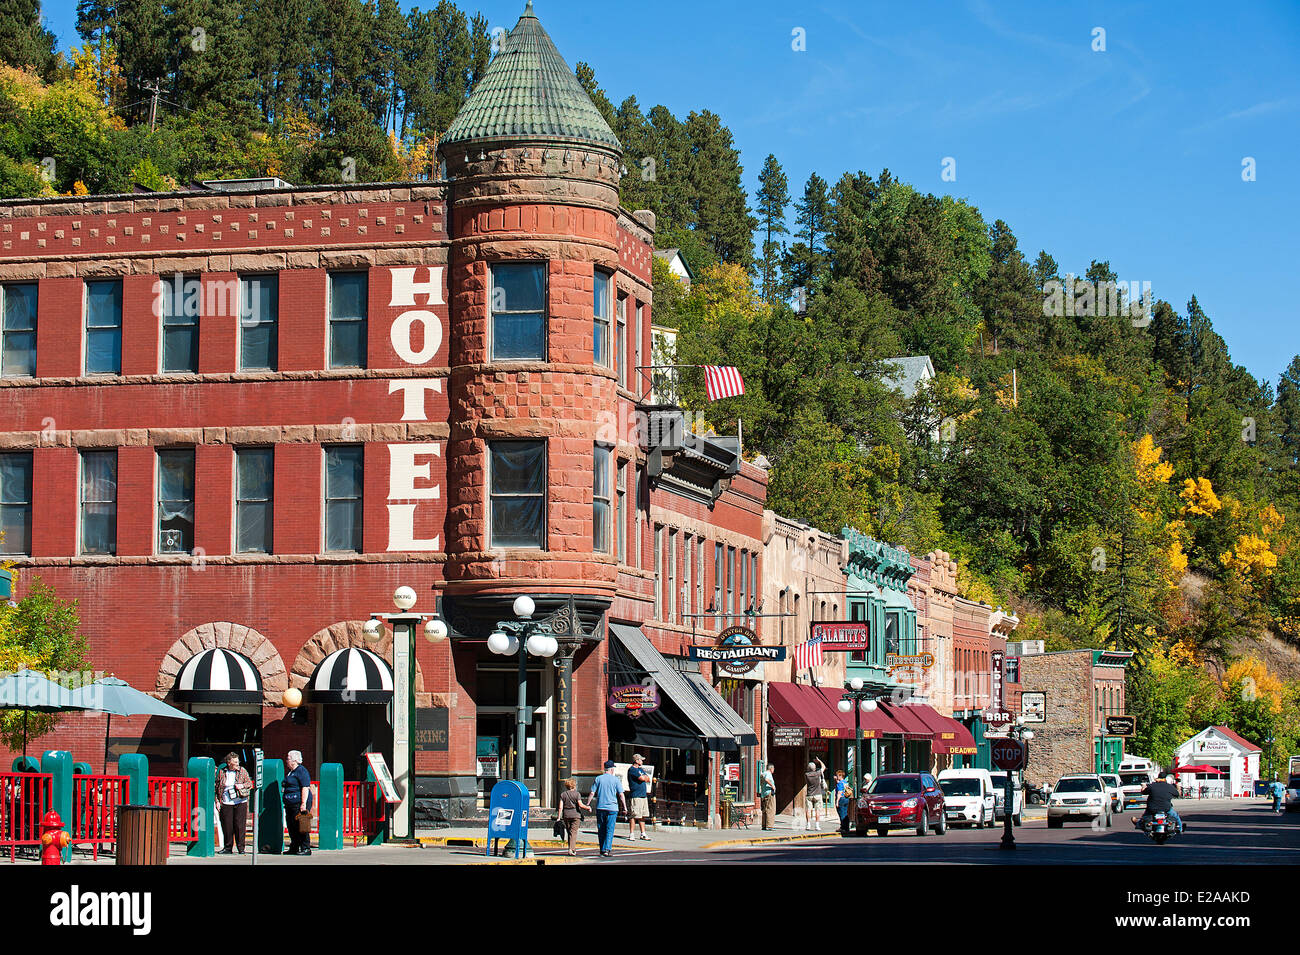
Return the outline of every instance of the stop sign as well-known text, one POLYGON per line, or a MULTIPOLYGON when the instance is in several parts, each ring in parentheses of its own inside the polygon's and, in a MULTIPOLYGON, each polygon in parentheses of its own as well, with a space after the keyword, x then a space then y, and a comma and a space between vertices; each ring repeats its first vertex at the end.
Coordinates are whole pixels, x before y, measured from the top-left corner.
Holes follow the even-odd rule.
POLYGON ((992 742, 991 755, 993 764, 999 769, 1007 771, 1014 771, 1022 768, 1025 761, 1025 748, 1020 741, 1012 739, 1001 739, 992 742))

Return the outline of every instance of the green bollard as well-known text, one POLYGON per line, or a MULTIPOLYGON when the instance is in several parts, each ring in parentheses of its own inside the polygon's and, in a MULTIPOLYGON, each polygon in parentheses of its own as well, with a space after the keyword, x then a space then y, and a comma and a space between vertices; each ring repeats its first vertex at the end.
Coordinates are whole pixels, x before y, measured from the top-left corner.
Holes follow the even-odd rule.
POLYGON ((215 761, 209 757, 191 757, 188 762, 186 776, 197 780, 195 803, 192 814, 191 827, 196 839, 187 846, 186 855, 196 857, 211 857, 215 855, 214 833, 215 773, 215 761))
POLYGON ((16 773, 41 773, 41 768, 39 761, 32 757, 18 756, 12 761, 11 772, 16 773))
POLYGON ((259 810, 259 851, 271 854, 283 854, 284 848, 285 820, 283 798, 283 784, 285 776, 285 765, 283 760, 263 758, 263 785, 260 793, 259 810))
MULTIPOLYGON (((41 761, 41 772, 52 775, 53 779, 51 809, 58 812, 64 828, 71 832, 73 828, 73 761, 70 753, 65 751, 45 751, 41 761)), ((66 863, 71 861, 71 846, 63 850, 63 861, 66 863)))
POLYGON ((343 848, 343 804, 344 790, 342 765, 338 763, 326 763, 321 765, 318 785, 319 799, 318 813, 319 817, 318 848, 326 851, 343 848))
POLYGON ((73 763, 73 775, 93 775, 94 773, 93 769, 89 763, 79 761, 73 763))
POLYGON ((123 754, 118 760, 118 773, 128 778, 127 804, 133 806, 148 805, 149 796, 148 789, 148 757, 142 754, 123 754))

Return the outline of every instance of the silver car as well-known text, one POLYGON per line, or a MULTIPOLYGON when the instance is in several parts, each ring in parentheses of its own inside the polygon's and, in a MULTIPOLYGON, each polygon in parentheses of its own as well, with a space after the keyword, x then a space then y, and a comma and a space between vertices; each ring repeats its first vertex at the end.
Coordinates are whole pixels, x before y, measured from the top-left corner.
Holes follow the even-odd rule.
POLYGON ((1048 801, 1047 808, 1049 828, 1061 828, 1066 821, 1097 821, 1108 827, 1112 825, 1111 796, 1100 776, 1096 774, 1071 774, 1062 777, 1058 780, 1048 801))

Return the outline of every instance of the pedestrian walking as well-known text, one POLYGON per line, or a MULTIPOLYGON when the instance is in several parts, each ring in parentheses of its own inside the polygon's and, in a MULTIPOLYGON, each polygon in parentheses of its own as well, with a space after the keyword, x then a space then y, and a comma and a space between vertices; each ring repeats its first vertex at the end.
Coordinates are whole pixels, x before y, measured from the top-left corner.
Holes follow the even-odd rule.
POLYGON ((808 828, 820 831, 821 827, 820 823, 826 786, 826 781, 824 777, 825 765, 818 756, 815 762, 810 762, 806 774, 806 795, 805 799, 808 828))
POLYGON ((774 776, 771 764, 768 762, 760 779, 759 793, 762 803, 762 819, 761 828, 765 831, 775 829, 774 823, 776 812, 776 790, 774 776))
POLYGON ((853 795, 851 787, 847 780, 845 770, 837 770, 835 774, 834 795, 835 805, 840 822, 840 832, 843 836, 848 834, 848 821, 850 801, 853 795))
POLYGON ((289 855, 311 856, 310 835, 314 805, 309 772, 302 763, 301 751, 293 750, 286 755, 287 771, 283 789, 283 800, 286 822, 290 839, 289 855))
POLYGON ((246 769, 241 766, 239 756, 233 752, 226 754, 224 766, 217 772, 215 780, 215 797, 219 805, 221 826, 224 837, 224 847, 219 854, 231 854, 236 848, 239 854, 244 854, 249 800, 254 784, 246 769))
POLYGON ((592 806, 582 800, 581 794, 577 792, 575 779, 568 778, 562 781, 566 790, 560 794, 560 820, 567 833, 568 843, 568 855, 577 856, 576 848, 578 831, 585 812, 591 811, 592 806))
POLYGON ((1273 812, 1281 814, 1284 810, 1284 802, 1286 789, 1275 776, 1270 786, 1270 790, 1273 800, 1273 812))
POLYGON ((629 841, 637 838, 635 829, 639 826, 640 833, 639 838, 645 841, 649 840, 645 830, 646 820, 650 817, 649 802, 649 791, 652 784, 652 776, 649 770, 643 767, 644 757, 640 754, 634 754, 632 764, 627 773, 629 788, 628 797, 630 801, 629 822, 629 841))
POLYGON ((596 811, 601 857, 611 857, 617 817, 620 810, 626 812, 627 809, 621 783, 614 771, 616 766, 614 760, 607 760, 604 764, 604 772, 593 781, 589 799, 596 811))

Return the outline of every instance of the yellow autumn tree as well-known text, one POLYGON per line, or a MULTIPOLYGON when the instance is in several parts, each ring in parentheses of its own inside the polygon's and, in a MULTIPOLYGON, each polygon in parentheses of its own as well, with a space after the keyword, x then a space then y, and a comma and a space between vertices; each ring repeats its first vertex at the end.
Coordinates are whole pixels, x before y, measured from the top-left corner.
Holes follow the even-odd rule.
POLYGON ((1178 497, 1183 501, 1183 514, 1209 517, 1214 515, 1222 508, 1222 504, 1213 489, 1211 482, 1207 478, 1200 477, 1193 479, 1186 479, 1178 497))
POLYGON ((1153 437, 1148 434, 1132 444, 1135 468, 1138 482, 1144 487, 1150 487, 1161 484, 1167 484, 1173 473, 1173 465, 1160 460, 1164 450, 1155 446, 1153 437))
POLYGON ((1270 672, 1265 662, 1254 656, 1249 656, 1234 662, 1227 669, 1221 682, 1223 689, 1230 694, 1238 692, 1245 701, 1263 700, 1273 714, 1281 714, 1283 707, 1283 702, 1286 688, 1282 680, 1270 672))

